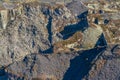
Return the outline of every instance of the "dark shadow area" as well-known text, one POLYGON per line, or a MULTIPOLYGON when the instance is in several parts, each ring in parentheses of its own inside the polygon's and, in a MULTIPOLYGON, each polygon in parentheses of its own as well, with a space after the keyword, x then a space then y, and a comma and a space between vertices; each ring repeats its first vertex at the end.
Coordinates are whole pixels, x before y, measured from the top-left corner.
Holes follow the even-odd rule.
POLYGON ((106 18, 104 21, 104 24, 108 24, 109 22, 108 18, 107 20, 106 18))
POLYGON ((98 22, 98 18, 95 18, 95 19, 94 23, 97 24, 98 24, 99 20, 98 22))
POLYGON ((71 63, 70 66, 64 76, 63 80, 82 80, 82 77, 83 79, 86 75, 87 77, 87 75, 91 69, 91 68, 94 64, 92 63, 95 62, 98 57, 102 55, 102 53, 106 50, 107 46, 107 43, 103 33, 102 33, 100 37, 96 43, 95 48, 96 46, 96 48, 88 50, 87 50, 80 52, 79 50, 78 54, 79 52, 79 56, 76 57, 69 62, 71 63), (102 47, 97 47, 100 46, 102 47))
POLYGON ((5 68, 3 67, 1 68, 0 69, 0 76, 4 76, 5 74, 5 68))
MULTIPOLYGON (((83 13, 76 17, 81 20, 76 24, 69 25, 65 27, 63 31, 60 32, 61 35, 64 40, 67 39, 73 35, 75 34, 73 33, 76 33, 78 31, 83 31, 88 28, 88 24, 87 17, 88 11, 87 11, 83 13)), ((47 26, 46 26, 49 34, 48 39, 51 44, 52 42, 52 36, 53 34, 51 28, 52 30, 52 16, 48 15, 51 17, 49 17, 47 26)), ((53 46, 50 47, 50 48, 44 51, 43 51, 40 49, 39 48, 39 53, 48 54, 53 53, 53 46)))
POLYGON ((0 70, 0 80, 8 80, 8 74, 5 70, 5 67, 1 67, 0 70))
POLYGON ((105 38, 103 33, 102 33, 99 38, 95 45, 95 47, 102 46, 107 46, 107 42, 105 38))
POLYGON ((31 17, 30 16, 29 12, 31 11, 30 6, 27 4, 23 4, 24 8, 25 14, 27 17, 31 17))
POLYGON ((37 29, 35 25, 31 25, 31 27, 32 35, 36 36, 37 32, 37 29))
MULTIPOLYGON (((52 42, 52 33, 53 35, 52 30, 52 17, 50 16, 48 20, 48 23, 46 27, 47 27, 48 33, 49 34, 48 39, 51 44, 52 42)), ((48 54, 54 53, 53 52, 53 46, 51 45, 49 49, 43 51, 40 49, 39 48, 39 53, 48 54)))
POLYGON ((41 11, 45 16, 50 15, 50 11, 48 7, 47 9, 44 4, 40 7, 42 8, 41 11))
POLYGON ((21 75, 21 76, 16 73, 16 74, 14 73, 9 69, 10 65, 14 64, 13 63, 10 64, 5 66, 5 65, 0 68, 0 80, 14 80, 12 79, 17 80, 25 80, 24 75, 21 75))
POLYGON ((48 20, 48 22, 47 26, 46 26, 49 34, 48 39, 50 42, 51 44, 52 42, 52 29, 51 31, 52 23, 52 17, 50 16, 48 20))
POLYGON ((36 47, 35 46, 35 42, 36 41, 32 40, 32 48, 36 47))
POLYGON ((86 11, 84 12, 76 17, 78 17, 78 19, 82 19, 83 18, 87 19, 88 11, 86 11))
POLYGON ((43 51, 40 49, 39 48, 39 53, 45 54, 49 54, 53 53, 53 47, 55 46, 52 46, 48 49, 43 51))
POLYGON ((119 46, 118 44, 114 46, 111 50, 112 54, 114 54, 114 50, 119 46))
POLYGON ((66 26, 65 26, 64 30, 59 33, 63 36, 64 41, 66 39, 67 39, 73 35, 75 34, 73 33, 76 33, 78 31, 83 31, 87 29, 89 25, 88 26, 88 21, 86 15, 87 17, 88 11, 85 12, 80 15, 76 17, 81 20, 78 22, 78 23, 66 26))
POLYGON ((106 47, 102 47, 100 48, 96 48, 89 50, 84 51, 82 52, 78 52, 79 54, 80 55, 76 57, 70 61, 70 66, 67 71, 64 75, 64 76, 63 80, 82 80, 82 78, 84 78, 88 73, 91 69, 92 65, 93 66, 92 62, 94 61, 95 63, 96 59, 95 61, 96 57, 101 56, 104 51, 105 51, 106 47))

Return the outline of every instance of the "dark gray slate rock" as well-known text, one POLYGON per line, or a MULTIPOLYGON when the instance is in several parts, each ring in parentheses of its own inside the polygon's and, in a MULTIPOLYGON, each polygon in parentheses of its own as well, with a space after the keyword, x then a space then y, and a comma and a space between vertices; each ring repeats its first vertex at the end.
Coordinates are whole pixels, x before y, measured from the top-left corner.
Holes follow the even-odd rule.
POLYGON ((8 78, 10 79, 17 80, 19 78, 24 78, 24 80, 31 80, 33 78, 41 78, 40 74, 41 75, 43 75, 43 73, 46 77, 47 79, 47 75, 49 79, 49 76, 53 76, 58 79, 61 80, 62 80, 63 76, 64 75, 66 71, 69 66, 70 62, 68 61, 78 55, 76 54, 78 53, 73 53, 75 54, 58 54, 48 55, 32 54, 25 57, 22 61, 16 62, 11 65, 7 68, 8 72, 8 78))
MULTIPOLYGON (((104 63, 101 68, 97 70, 95 68, 96 66, 93 67, 94 70, 90 70, 94 72, 92 73, 96 73, 95 74, 91 79, 90 76, 91 74, 88 75, 88 78, 85 79, 92 80, 120 80, 120 55, 118 55, 114 54, 114 50, 116 54, 117 52, 118 54, 118 52, 120 49, 118 51, 118 46, 120 45, 111 45, 113 46, 109 46, 106 50, 101 57, 102 58, 98 58, 99 62, 100 60, 104 60, 105 61, 105 65, 104 63)), ((98 62, 97 64, 99 64, 98 62)))
POLYGON ((106 48, 107 47, 100 47, 88 50, 75 52, 67 53, 62 53, 62 52, 58 54, 45 55, 37 54, 32 54, 28 55, 21 61, 16 62, 7 67, 5 70, 6 75, 8 79, 16 80, 18 79, 27 80, 25 79, 30 80, 33 78, 39 78, 39 79, 44 76, 46 78, 51 78, 51 76, 55 78, 55 79, 62 80, 83 80, 81 79, 90 80, 119 80, 120 78, 120 60, 120 56, 112 54, 111 50, 117 45, 111 45, 106 48), (98 66, 96 65, 102 62, 104 59, 105 63, 98 66), (95 75, 91 77, 91 72, 94 72, 95 74, 95 75), (98 67, 100 68, 97 68, 98 67))

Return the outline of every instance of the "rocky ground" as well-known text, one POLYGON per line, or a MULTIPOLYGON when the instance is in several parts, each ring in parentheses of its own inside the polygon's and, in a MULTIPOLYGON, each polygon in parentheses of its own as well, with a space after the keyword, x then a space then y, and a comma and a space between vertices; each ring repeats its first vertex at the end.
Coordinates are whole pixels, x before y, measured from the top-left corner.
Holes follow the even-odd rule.
POLYGON ((120 74, 119 76, 120 70, 120 35, 119 37, 120 31, 120 15, 119 10, 120 12, 120 5, 119 7, 120 1, 118 0, 80 0, 40 0, 41 1, 35 0, 29 0, 23 1, 19 0, 13 1, 15 0, 7 0, 5 1, 0 1, 0 59, 0 80, 120 80, 120 74))
POLYGON ((49 79, 52 80, 119 80, 119 76, 120 68, 119 69, 120 61, 120 45, 109 45, 109 46, 87 50, 68 53, 52 54, 46 55, 36 54, 32 54, 25 56, 25 58, 20 61, 16 62, 13 63, 8 66, 4 67, 4 69, 1 69, 1 79, 3 79, 8 80, 6 79, 15 80, 42 80, 40 79, 45 80, 49 79))

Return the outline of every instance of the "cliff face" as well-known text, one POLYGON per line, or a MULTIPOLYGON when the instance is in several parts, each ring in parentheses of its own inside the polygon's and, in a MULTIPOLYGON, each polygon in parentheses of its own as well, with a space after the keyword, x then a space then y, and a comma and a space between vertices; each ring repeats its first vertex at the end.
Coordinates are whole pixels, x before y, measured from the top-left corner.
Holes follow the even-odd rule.
POLYGON ((31 54, 26 56, 20 61, 14 62, 13 64, 9 64, 11 65, 5 67, 5 71, 3 68, 3 71, 0 69, 1 70, 0 79, 6 79, 4 80, 10 79, 17 80, 15 79, 28 80, 44 80, 48 79, 55 80, 74 80, 72 79, 79 80, 83 79, 94 80, 104 79, 113 80, 119 80, 119 75, 120 69, 119 64, 120 66, 120 59, 119 61, 120 53, 119 55, 120 49, 120 45, 110 45, 107 47, 95 48, 93 49, 81 51, 77 51, 75 52, 71 51, 71 53, 54 54, 48 55, 31 54))
MULTIPOLYGON (((43 80, 47 78, 51 78, 57 80, 80 80, 83 78, 87 79, 91 79, 92 71, 97 75, 96 70, 94 70, 94 67, 98 67, 96 61, 102 65, 104 65, 104 60, 97 57, 102 54, 101 53, 105 54, 110 53, 111 55, 111 46, 107 52, 103 52, 106 50, 106 45, 120 43, 119 30, 120 32, 119 25, 119 12, 118 6, 114 9, 115 5, 112 3, 105 5, 104 6, 105 2, 100 1, 100 3, 95 0, 87 1, 89 0, 82 0, 83 2, 77 0, 73 1, 69 0, 62 1, 44 0, 39 1, 35 0, 26 0, 26 2, 17 0, 17 2, 4 2, 0 8, 0 65, 1 66, 0 70, 0 80, 7 78, 15 80, 17 79, 26 80, 26 79, 30 80, 36 78, 42 78, 43 80), (95 65, 91 65, 95 61, 95 65), (76 75, 73 73, 79 73, 76 75), (103 61, 103 63, 100 62, 103 61)), ((118 5, 120 3, 114 2, 118 5)), ((119 48, 118 50, 117 52, 119 52, 119 48)), ((99 77, 95 78, 96 79, 99 77)))
MULTIPOLYGON (((54 45, 57 43, 61 43, 60 41, 66 40, 67 39, 72 36, 72 35, 78 31, 80 31, 80 27, 87 27, 86 22, 88 25, 88 23, 86 19, 86 14, 82 21, 78 18, 76 17, 78 16, 82 13, 83 13, 88 10, 87 9, 80 1, 79 4, 81 8, 78 12, 71 10, 70 10, 73 5, 68 6, 63 4, 57 4, 53 3, 49 4, 45 3, 40 3, 34 2, 32 3, 25 3, 19 4, 19 7, 16 7, 12 9, 7 9, 1 10, 1 19, 2 27, 0 30, 0 35, 1 37, 0 41, 1 45, 0 49, 1 61, 1 65, 5 65, 11 63, 14 61, 18 60, 28 54, 35 53, 53 53, 53 51, 58 51, 56 50, 58 49, 54 50, 54 45), (83 26, 80 25, 82 24, 83 26)), ((7 4, 3 6, 11 6, 11 4, 7 4)), ((75 4, 78 2, 74 2, 75 4)), ((77 8, 77 7, 78 6, 74 7, 77 8)))

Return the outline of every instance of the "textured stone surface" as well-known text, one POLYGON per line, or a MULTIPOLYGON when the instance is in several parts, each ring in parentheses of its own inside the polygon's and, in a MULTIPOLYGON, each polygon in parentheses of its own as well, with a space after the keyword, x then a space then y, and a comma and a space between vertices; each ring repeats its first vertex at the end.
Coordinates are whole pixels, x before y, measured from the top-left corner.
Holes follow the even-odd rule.
MULTIPOLYGON (((120 62, 120 56, 115 54, 113 54, 115 53, 111 51, 114 49, 119 49, 115 46, 119 46, 117 45, 112 45, 110 46, 109 46, 103 54, 103 55, 99 57, 95 63, 95 64, 90 71, 88 76, 87 77, 88 80, 119 80, 120 78, 120 72, 119 74, 120 70, 120 66, 119 68, 120 62)), ((119 54, 119 51, 115 51, 118 52, 119 54)))
MULTIPOLYGON (((1 16, 2 14, 1 20, 3 28, 0 28, 0 61, 1 65, 6 65, 22 58, 26 55, 28 54, 35 53, 53 53, 53 48, 55 43, 60 41, 64 39, 60 37, 57 34, 61 33, 63 37, 64 35, 68 36, 68 39, 73 34, 77 32, 77 28, 79 28, 78 32, 81 29, 77 25, 79 22, 75 15, 63 4, 54 4, 40 3, 34 2, 32 3, 24 3, 20 4, 20 6, 15 9, 9 10, 11 9, 1 10, 1 16), (64 29, 63 31, 63 28, 69 27, 70 25, 72 31, 72 28, 76 27, 73 33, 70 35, 69 36, 64 33, 64 32, 68 31, 68 33, 70 33, 70 29, 64 29), (71 26, 74 22, 76 24, 75 26, 71 26), (3 12, 4 11, 6 12, 4 15, 3 12), (7 13, 8 11, 10 13, 7 13), (69 16, 67 15, 70 14, 69 16)), ((86 11, 88 9, 82 9, 79 14, 80 14, 86 11)), ((88 23, 86 20, 86 22, 80 27, 84 27, 84 25, 88 23)), ((80 4, 81 6, 79 7, 86 7, 82 4, 80 4)), ((81 25, 81 21, 79 25, 81 25)))
POLYGON ((23 80, 40 79, 45 80, 49 79, 56 80, 83 80, 81 79, 90 80, 119 80, 120 78, 119 72, 120 72, 119 64, 120 62, 119 57, 120 59, 120 44, 119 46, 120 38, 120 28, 119 24, 120 20, 119 14, 120 6, 119 7, 120 2, 116 0, 72 0, 39 0, 41 1, 35 0, 27 0, 23 1, 17 0, 7 0, 4 2, 0 3, 0 61, 0 80, 23 80))
POLYGON ((5 76, 9 79, 23 79, 23 80, 35 78, 39 78, 39 79, 43 77, 44 74, 45 79, 48 78, 50 78, 50 76, 54 77, 54 79, 63 80, 79 80, 83 79, 94 80, 119 80, 119 74, 120 70, 119 67, 120 63, 119 61, 120 56, 114 54, 110 51, 117 45, 110 45, 107 47, 95 48, 93 49, 82 51, 67 53, 56 54, 48 55, 34 54, 28 55, 22 60, 14 63, 8 66, 5 70, 6 71, 3 77, 5 76))
POLYGON ((47 79, 47 76, 53 76, 57 79, 62 80, 63 76, 64 75, 66 71, 69 66, 70 62, 69 63, 70 59, 71 59, 77 55, 77 53, 73 53, 75 54, 61 54, 45 55, 47 56, 37 54, 37 55, 35 54, 29 55, 25 57, 22 61, 18 62, 16 62, 9 67, 8 66, 8 70, 7 68, 9 74, 12 74, 7 78, 13 79, 11 78, 16 79, 24 77, 24 79, 28 79, 31 80, 33 78, 41 78, 41 74, 42 75, 46 76, 47 79), (15 75, 16 75, 16 77, 12 76, 15 75))

